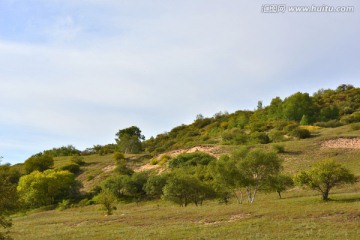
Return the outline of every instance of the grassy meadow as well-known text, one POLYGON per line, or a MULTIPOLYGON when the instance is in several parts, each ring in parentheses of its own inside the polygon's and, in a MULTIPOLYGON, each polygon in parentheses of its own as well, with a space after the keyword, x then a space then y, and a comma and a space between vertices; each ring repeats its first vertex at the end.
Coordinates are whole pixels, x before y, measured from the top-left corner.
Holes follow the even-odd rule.
MULTIPOLYGON (((136 203, 118 203, 113 215, 107 217, 100 205, 72 208, 61 211, 57 210, 43 211, 38 210, 13 216, 13 226, 11 230, 11 236, 15 239, 53 239, 198 239, 360 239, 360 181, 355 184, 333 189, 330 193, 331 201, 323 202, 319 194, 315 191, 305 190, 296 187, 282 194, 284 199, 279 199, 276 193, 259 193, 253 204, 237 204, 234 200, 227 205, 220 204, 215 200, 205 202, 203 206, 197 207, 193 205, 182 207, 162 200, 136 203)), ((284 162, 284 171, 293 174, 310 166, 314 163, 324 159, 334 159, 352 171, 359 179, 360 173, 360 149, 330 148, 320 147, 324 140, 342 137, 360 137, 360 131, 351 129, 348 125, 339 128, 321 129, 314 129, 313 137, 309 139, 283 142, 285 152, 280 154, 284 162)), ((94 186, 111 173, 110 169, 113 164, 112 155, 100 156, 92 155, 85 158, 86 164, 78 178, 82 181, 87 190, 94 186)), ((67 163, 68 157, 56 158, 55 166, 61 166, 67 163)), ((271 150, 273 144, 266 144, 254 146, 271 150)), ((140 166, 147 161, 132 161, 134 167, 140 166)), ((237 146, 227 146, 223 149, 231 150, 237 146)))
POLYGON ((185 208, 162 201, 151 202, 136 204, 118 204, 117 209, 112 216, 106 216, 104 211, 98 205, 69 209, 62 211, 55 210, 31 213, 13 218, 14 226, 12 230, 12 236, 16 239, 116 239, 357 239, 360 235, 360 195, 353 192, 360 189, 349 189, 352 193, 332 194, 332 201, 322 202, 319 197, 307 192, 305 197, 290 193, 284 194, 285 199, 278 199, 276 194, 260 194, 255 203, 251 205, 246 203, 241 205, 234 203, 227 205, 219 204, 215 201, 205 202, 205 206, 197 207, 191 205, 185 208))

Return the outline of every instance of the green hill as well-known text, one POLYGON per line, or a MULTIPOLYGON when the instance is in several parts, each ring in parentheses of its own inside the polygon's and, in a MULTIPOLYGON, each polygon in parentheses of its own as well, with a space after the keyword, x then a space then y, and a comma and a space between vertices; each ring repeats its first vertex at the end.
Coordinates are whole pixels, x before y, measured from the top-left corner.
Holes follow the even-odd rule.
MULTIPOLYGON (((54 157, 54 169, 65 169, 74 163, 74 154, 80 157, 76 178, 82 185, 80 198, 71 202, 64 211, 54 210, 55 205, 14 214, 11 235, 17 240, 25 236, 30 239, 216 239, 357 239, 360 234, 360 181, 354 184, 337 187, 331 190, 331 201, 323 202, 316 191, 308 190, 295 186, 284 192, 280 200, 275 192, 260 191, 254 204, 245 203, 237 205, 235 197, 231 197, 228 204, 219 203, 219 197, 211 196, 200 206, 190 205, 184 208, 164 200, 159 194, 155 197, 144 193, 145 183, 152 176, 170 176, 183 174, 190 179, 200 179, 201 186, 214 184, 211 166, 216 163, 221 156, 232 155, 235 151, 247 149, 260 149, 267 153, 275 151, 282 161, 283 173, 292 176, 325 159, 332 159, 348 169, 360 180, 360 89, 349 85, 341 85, 335 90, 320 90, 311 96, 305 93, 296 93, 284 99, 274 98, 269 106, 263 106, 260 102, 257 111, 238 111, 234 113, 218 113, 208 119, 199 115, 192 124, 175 127, 171 131, 143 141, 137 147, 138 153, 125 153, 123 159, 119 151, 123 151, 123 140, 119 136, 118 144, 97 145, 82 152, 70 146, 45 151, 39 155, 49 154, 54 157), (117 193, 118 201, 113 215, 107 217, 99 205, 93 205, 95 195, 102 189, 111 188, 113 183, 119 184, 117 193), (128 184, 123 190, 121 184, 128 184), (198 154, 204 151, 205 155, 198 154)), ((25 173, 25 165, 19 164, 10 168, 25 173)), ((138 130, 135 126, 124 130, 138 130)), ((135 140, 126 134, 127 139, 135 140)))

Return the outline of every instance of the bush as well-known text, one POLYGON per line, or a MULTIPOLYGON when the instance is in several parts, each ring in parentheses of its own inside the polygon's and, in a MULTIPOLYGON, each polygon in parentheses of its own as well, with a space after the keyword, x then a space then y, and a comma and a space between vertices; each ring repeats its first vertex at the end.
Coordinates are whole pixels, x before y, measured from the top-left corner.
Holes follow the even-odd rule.
POLYGON ((84 157, 83 156, 75 155, 71 157, 71 162, 76 164, 80 166, 82 166, 86 164, 84 160, 84 157))
POLYGON ((71 163, 69 164, 62 167, 61 166, 61 170, 69 171, 70 172, 76 174, 80 173, 80 166, 78 164, 74 163, 71 163))
POLYGON ((356 130, 360 130, 360 123, 354 123, 352 124, 351 125, 351 129, 355 131, 356 130))
POLYGON ((285 153, 285 146, 283 145, 277 144, 275 144, 272 146, 275 151, 275 152, 280 153, 285 153))
POLYGON ((38 171, 42 172, 53 167, 54 163, 53 157, 51 155, 45 154, 40 153, 40 154, 35 155, 26 160, 24 164, 26 173, 28 174, 34 171, 38 171))
POLYGON ((263 132, 254 132, 250 134, 250 138, 252 143, 255 143, 266 144, 270 142, 270 140, 267 134, 263 132))
POLYGON ((283 129, 288 133, 289 133, 293 131, 294 130, 300 126, 295 122, 289 122, 288 125, 283 129))
POLYGON ((151 175, 147 180, 143 188, 145 191, 148 197, 153 198, 160 198, 163 193, 163 188, 166 184, 168 177, 168 175, 166 174, 163 174, 159 175, 151 175))
POLYGON ((92 175, 88 175, 87 177, 87 181, 90 181, 94 179, 94 176, 92 175))
POLYGON ((156 158, 154 158, 150 160, 150 165, 157 165, 158 163, 158 159, 156 158))
POLYGON ((235 128, 230 131, 226 131, 222 136, 222 141, 223 139, 224 144, 235 144, 235 145, 239 144, 243 144, 247 142, 247 136, 242 130, 238 128, 235 128))
POLYGON ((207 165, 211 162, 215 160, 216 160, 216 158, 208 154, 201 152, 196 152, 192 153, 187 153, 181 154, 174 158, 169 161, 169 167, 172 168, 178 168, 188 166, 207 165))
POLYGON ((290 132, 290 135, 297 138, 302 139, 309 138, 311 135, 310 131, 306 129, 296 128, 290 132))
POLYGON ((112 212, 115 208, 114 204, 116 200, 116 198, 115 196, 110 190, 106 189, 104 190, 102 190, 99 195, 96 196, 96 202, 103 205, 104 209, 107 211, 107 215, 112 215, 112 212))
POLYGON ((350 115, 346 115, 344 116, 340 119, 340 122, 344 124, 355 123, 360 122, 360 112, 355 112, 350 115))
POLYGON ((60 211, 62 211, 66 209, 70 208, 70 202, 69 200, 65 200, 65 198, 62 202, 58 203, 57 209, 60 211))
POLYGON ((331 121, 323 122, 318 122, 314 124, 316 126, 326 128, 335 128, 343 125, 337 120, 329 120, 331 121))
POLYGON ((274 129, 270 131, 268 135, 270 140, 272 141, 270 142, 280 142, 284 141, 284 135, 282 131, 274 130, 274 129))

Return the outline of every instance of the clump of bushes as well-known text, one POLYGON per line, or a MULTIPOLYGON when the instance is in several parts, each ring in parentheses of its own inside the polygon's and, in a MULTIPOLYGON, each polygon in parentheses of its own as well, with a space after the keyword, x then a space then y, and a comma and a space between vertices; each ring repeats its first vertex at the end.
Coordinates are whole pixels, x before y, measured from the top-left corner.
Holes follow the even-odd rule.
POLYGON ((266 144, 270 142, 270 140, 267 134, 263 132, 254 132, 250 134, 250 139, 252 143, 266 144))
POLYGON ((358 130, 360 130, 360 123, 354 123, 352 124, 351 125, 351 129, 355 131, 358 130))
POLYGON ((326 128, 335 128, 341 126, 342 126, 342 122, 341 124, 338 120, 329 120, 331 121, 323 122, 318 122, 314 124, 316 126, 326 128))
POLYGON ((61 166, 61 170, 66 170, 74 174, 79 174, 80 172, 80 166, 78 164, 74 163, 71 163, 66 165, 62 167, 61 166))
POLYGON ((285 140, 283 131, 281 131, 273 129, 273 130, 270 131, 268 135, 270 140, 272 141, 270 142, 281 142, 285 140))
POLYGON ((275 152, 280 153, 285 153, 285 146, 281 144, 275 144, 271 147, 273 148, 275 152))
POLYGON ((75 155, 73 156, 72 156, 70 160, 71 162, 80 165, 78 166, 82 166, 86 164, 84 160, 84 157, 83 156, 75 155))
POLYGON ((340 122, 344 124, 355 123, 360 122, 360 112, 356 112, 352 113, 353 114, 343 116, 340 120, 340 122))
POLYGON ((311 135, 310 131, 306 129, 298 128, 296 128, 289 133, 290 135, 299 139, 302 139, 309 138, 311 135))
POLYGON ((188 166, 207 165, 211 162, 216 160, 216 158, 208 154, 201 152, 195 152, 193 153, 187 153, 181 154, 174 158, 169 161, 169 167, 172 168, 176 168, 188 166))

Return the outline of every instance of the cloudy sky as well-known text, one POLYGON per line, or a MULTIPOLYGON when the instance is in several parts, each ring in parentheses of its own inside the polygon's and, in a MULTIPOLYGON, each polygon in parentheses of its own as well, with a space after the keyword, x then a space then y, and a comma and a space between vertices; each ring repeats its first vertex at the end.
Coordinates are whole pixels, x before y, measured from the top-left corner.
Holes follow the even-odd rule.
POLYGON ((298 91, 313 93, 320 88, 334 88, 345 82, 360 87, 360 4, 356 1, 288 1, 288 5, 315 6, 354 6, 355 11, 351 13, 262 13, 262 6, 277 1, 205 0, 44 0, 0 0, 0 154, 5 162, 15 163, 24 161, 31 155, 41 151, 70 144, 82 149, 98 144, 113 143, 116 131, 134 125, 138 126, 147 138, 169 130, 178 125, 191 123, 199 113, 209 117, 220 111, 233 112, 240 109, 255 109, 258 100, 262 100, 266 106, 275 95, 283 98, 298 91))

